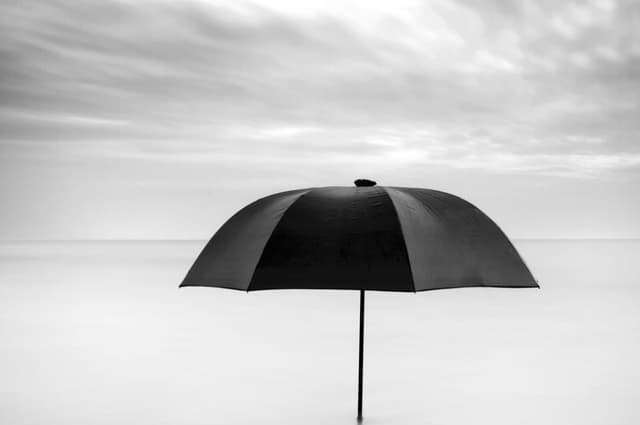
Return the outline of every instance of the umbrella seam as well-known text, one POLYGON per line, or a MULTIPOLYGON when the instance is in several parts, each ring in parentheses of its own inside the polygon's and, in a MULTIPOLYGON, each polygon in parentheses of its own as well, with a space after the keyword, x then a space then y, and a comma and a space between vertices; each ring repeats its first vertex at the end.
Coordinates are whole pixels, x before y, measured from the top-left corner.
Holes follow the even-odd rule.
POLYGON ((400 218, 394 201, 392 197, 388 192, 387 187, 381 186, 381 188, 391 203, 393 211, 399 224, 402 236, 402 241, 404 245, 407 261, 409 268, 412 286, 413 286, 413 292, 415 293, 417 292, 415 282, 415 277, 413 272, 413 268, 411 262, 411 260, 405 238, 405 229, 403 224, 400 218))
POLYGON ((288 205, 281 215, 277 220, 270 234, 266 239, 264 244, 258 257, 255 265, 245 292, 249 292, 254 279, 257 268, 262 258, 265 249, 278 226, 289 209, 304 196, 316 188, 311 188, 302 191, 295 200, 288 205))

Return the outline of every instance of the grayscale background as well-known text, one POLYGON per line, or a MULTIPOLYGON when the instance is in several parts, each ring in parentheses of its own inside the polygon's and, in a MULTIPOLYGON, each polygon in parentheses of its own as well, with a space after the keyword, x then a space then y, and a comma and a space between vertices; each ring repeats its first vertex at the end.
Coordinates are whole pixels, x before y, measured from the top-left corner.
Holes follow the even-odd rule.
POLYGON ((528 264, 542 289, 520 290, 473 288, 410 294, 367 294, 364 407, 369 424, 637 424, 640 420, 640 280, 640 1, 287 1, 47 0, 42 2, 2 0, 0 10, 0 423, 11 425, 314 424, 354 423, 357 381, 358 293, 334 291, 277 291, 246 294, 215 288, 176 288, 204 244, 232 213, 259 197, 294 188, 351 184, 355 178, 371 178, 386 186, 426 187, 453 193, 474 203, 502 227, 528 264))

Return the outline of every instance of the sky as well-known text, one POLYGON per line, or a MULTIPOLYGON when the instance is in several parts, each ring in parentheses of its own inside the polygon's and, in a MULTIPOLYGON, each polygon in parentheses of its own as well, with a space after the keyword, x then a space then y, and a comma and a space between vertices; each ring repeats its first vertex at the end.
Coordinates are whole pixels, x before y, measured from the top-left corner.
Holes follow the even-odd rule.
POLYGON ((263 2, 60 0, 41 2, 4 0, 0 10, 0 239, 207 239, 235 211, 259 197, 294 188, 351 184, 355 178, 370 178, 382 185, 435 188, 462 196, 486 212, 512 238, 640 238, 640 1, 485 1, 275 1, 263 2))

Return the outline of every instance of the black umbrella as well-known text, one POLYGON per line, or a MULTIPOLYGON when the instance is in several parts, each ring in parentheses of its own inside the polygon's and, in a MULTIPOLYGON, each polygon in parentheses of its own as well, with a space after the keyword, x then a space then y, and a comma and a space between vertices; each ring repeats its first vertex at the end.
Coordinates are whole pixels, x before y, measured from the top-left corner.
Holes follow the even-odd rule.
POLYGON ((362 381, 365 290, 414 292, 436 289, 479 286, 514 288, 539 286, 509 240, 494 222, 469 202, 448 193, 427 189, 377 186, 371 180, 355 180, 356 187, 326 187, 295 190, 274 194, 258 200, 240 210, 221 227, 202 251, 180 286, 208 286, 250 291, 270 289, 344 289, 360 291, 359 369, 358 394, 358 419, 362 419, 362 381))

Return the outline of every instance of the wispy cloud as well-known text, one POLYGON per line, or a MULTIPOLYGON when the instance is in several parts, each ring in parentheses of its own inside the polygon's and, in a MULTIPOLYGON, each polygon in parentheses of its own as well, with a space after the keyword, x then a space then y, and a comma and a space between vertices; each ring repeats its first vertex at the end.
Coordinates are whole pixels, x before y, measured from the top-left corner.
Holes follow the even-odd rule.
POLYGON ((272 150, 294 162, 306 151, 329 158, 351 150, 371 149, 383 161, 403 162, 416 158, 458 168, 483 162, 491 172, 529 172, 557 174, 559 165, 573 176, 637 165, 640 106, 640 44, 635 25, 640 14, 637 2, 490 2, 479 4, 448 2, 373 4, 349 3, 301 5, 276 2, 263 5, 207 2, 78 2, 58 0, 49 2, 11 2, 2 4, 0 27, 0 113, 1 143, 12 141, 82 140, 88 143, 125 140, 121 154, 153 159, 158 151, 170 151, 177 161, 203 154, 247 155, 272 150))

